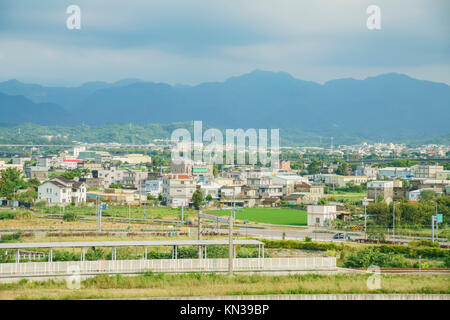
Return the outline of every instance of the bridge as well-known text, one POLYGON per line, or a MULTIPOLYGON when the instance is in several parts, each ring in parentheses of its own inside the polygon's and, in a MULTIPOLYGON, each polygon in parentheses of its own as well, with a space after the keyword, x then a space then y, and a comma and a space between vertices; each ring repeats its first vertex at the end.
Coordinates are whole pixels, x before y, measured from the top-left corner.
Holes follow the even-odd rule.
POLYGON ((404 160, 410 161, 425 162, 450 162, 450 158, 433 158, 429 159, 415 158, 394 158, 390 159, 371 159, 351 160, 347 160, 346 162, 351 164, 352 163, 362 163, 366 164, 377 163, 387 163, 395 161, 404 160))

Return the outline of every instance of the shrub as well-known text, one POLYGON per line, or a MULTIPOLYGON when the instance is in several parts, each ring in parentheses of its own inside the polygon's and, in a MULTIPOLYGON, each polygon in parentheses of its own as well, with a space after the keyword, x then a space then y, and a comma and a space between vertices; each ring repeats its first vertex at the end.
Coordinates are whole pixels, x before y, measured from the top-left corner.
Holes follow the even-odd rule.
POLYGON ((366 268, 372 265, 380 267, 407 267, 412 266, 405 259, 402 255, 398 255, 391 253, 384 253, 379 251, 374 248, 369 248, 350 254, 347 259, 344 263, 344 267, 351 268, 366 268))
POLYGON ((63 220, 66 221, 70 222, 71 221, 75 221, 79 220, 79 217, 77 213, 73 212, 66 212, 63 217, 63 220))
POLYGON ((105 257, 105 253, 103 249, 99 248, 90 248, 86 253, 86 260, 94 261, 95 260, 104 259, 105 257))
POLYGON ((17 213, 18 212, 10 211, 6 211, 4 212, 0 212, 0 220, 14 219, 16 217, 17 213))
POLYGON ((274 240, 260 239, 260 241, 264 242, 267 248, 278 248, 295 249, 316 250, 320 251, 333 250, 340 250, 342 247, 342 245, 333 243, 316 242, 310 241, 311 242, 306 241, 286 240, 274 240))
POLYGON ((19 241, 21 237, 21 233, 19 232, 17 233, 9 234, 5 234, 1 236, 1 240, 4 241, 19 241))
POLYGON ((419 240, 417 241, 410 241, 408 244, 408 246, 413 247, 433 247, 440 248, 440 246, 438 242, 434 242, 430 240, 419 240))

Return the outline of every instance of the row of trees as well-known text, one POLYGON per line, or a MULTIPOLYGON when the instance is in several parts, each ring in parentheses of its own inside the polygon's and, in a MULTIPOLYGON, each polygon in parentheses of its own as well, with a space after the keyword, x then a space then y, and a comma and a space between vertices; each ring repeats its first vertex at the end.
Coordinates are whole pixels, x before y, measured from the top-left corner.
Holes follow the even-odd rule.
POLYGON ((415 226, 427 226, 431 225, 431 217, 436 214, 436 207, 438 213, 443 215, 443 224, 447 225, 450 217, 450 196, 443 196, 428 200, 422 200, 418 202, 410 202, 406 199, 403 199, 397 202, 392 202, 388 205, 382 200, 367 206, 367 215, 377 224, 383 226, 392 227, 393 223, 393 217, 395 216, 395 221, 396 226, 404 225, 415 226), (395 215, 394 214, 394 205, 395 207, 395 215))

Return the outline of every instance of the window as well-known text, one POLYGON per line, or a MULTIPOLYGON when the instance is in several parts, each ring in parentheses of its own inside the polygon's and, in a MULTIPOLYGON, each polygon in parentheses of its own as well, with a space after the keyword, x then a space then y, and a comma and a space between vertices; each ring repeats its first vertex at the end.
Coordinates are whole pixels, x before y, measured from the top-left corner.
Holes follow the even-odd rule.
POLYGON ((316 218, 316 223, 319 224, 320 222, 320 218, 316 218))

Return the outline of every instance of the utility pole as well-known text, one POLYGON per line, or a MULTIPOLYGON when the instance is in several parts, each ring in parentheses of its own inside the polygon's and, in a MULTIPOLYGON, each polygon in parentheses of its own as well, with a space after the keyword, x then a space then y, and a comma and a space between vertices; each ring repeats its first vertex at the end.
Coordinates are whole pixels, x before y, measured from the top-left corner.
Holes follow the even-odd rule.
MULTIPOLYGON (((201 225, 200 210, 198 210, 198 239, 200 242, 201 238, 201 225)), ((202 253, 202 247, 203 246, 199 245, 198 250, 198 255, 199 259, 202 259, 203 254, 202 253)))
POLYGON ((434 224, 435 218, 436 217, 432 216, 432 242, 434 242, 434 224))
POLYGON ((364 239, 367 239, 367 202, 366 197, 363 202, 364 208, 364 239))
POLYGON ((98 232, 101 232, 101 226, 102 210, 101 205, 100 203, 98 210, 98 232))
POLYGON ((435 202, 436 206, 436 236, 437 242, 439 242, 438 227, 439 223, 438 218, 438 206, 437 202, 435 202))
POLYGON ((229 276, 231 277, 233 273, 233 254, 234 248, 233 243, 232 228, 232 224, 233 210, 230 210, 229 227, 229 276))
POLYGON ((393 206, 393 240, 395 243, 395 204, 396 204, 394 201, 393 206))

